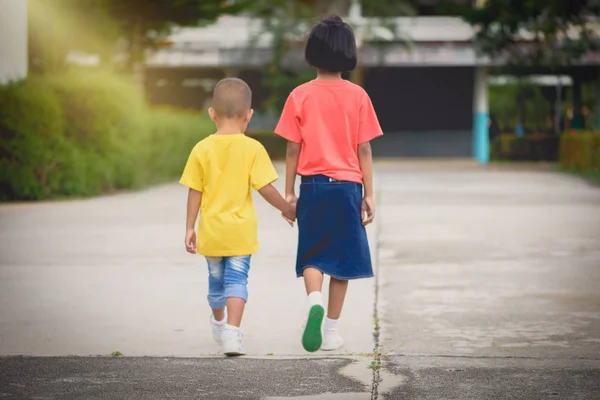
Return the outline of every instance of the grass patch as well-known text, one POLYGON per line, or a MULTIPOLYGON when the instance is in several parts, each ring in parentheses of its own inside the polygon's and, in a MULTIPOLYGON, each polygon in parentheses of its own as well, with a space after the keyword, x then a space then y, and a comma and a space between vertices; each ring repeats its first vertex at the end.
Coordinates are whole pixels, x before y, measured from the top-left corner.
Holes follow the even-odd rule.
POLYGON ((600 171, 581 171, 571 170, 562 168, 557 170, 559 171, 579 178, 580 178, 586 181, 595 186, 600 187, 600 171))
POLYGON ((382 363, 377 361, 372 361, 368 367, 369 369, 376 370, 380 370, 382 367, 382 363))

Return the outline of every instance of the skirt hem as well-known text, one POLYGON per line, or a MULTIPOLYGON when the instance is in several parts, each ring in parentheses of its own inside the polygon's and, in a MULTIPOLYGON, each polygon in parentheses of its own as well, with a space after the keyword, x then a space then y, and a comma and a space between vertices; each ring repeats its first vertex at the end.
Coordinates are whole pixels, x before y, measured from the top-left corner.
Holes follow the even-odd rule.
POLYGON ((300 268, 300 273, 296 272, 297 278, 299 278, 303 277, 302 272, 307 268, 313 268, 318 270, 322 273, 331 277, 338 280, 353 280, 360 279, 371 278, 375 276, 374 273, 364 275, 349 277, 343 277, 335 275, 329 274, 331 273, 326 272, 321 268, 317 266, 310 264, 304 266, 300 268))

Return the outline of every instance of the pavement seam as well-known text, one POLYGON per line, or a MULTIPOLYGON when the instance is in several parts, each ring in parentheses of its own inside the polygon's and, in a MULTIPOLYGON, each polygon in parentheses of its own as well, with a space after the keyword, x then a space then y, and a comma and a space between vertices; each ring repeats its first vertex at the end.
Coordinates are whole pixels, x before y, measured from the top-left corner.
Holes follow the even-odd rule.
POLYGON ((530 356, 510 356, 492 355, 488 356, 484 355, 463 355, 441 354, 411 354, 393 353, 387 353, 387 356, 410 358, 442 358, 465 359, 499 359, 512 360, 510 359, 519 360, 553 360, 570 361, 600 361, 600 358, 594 357, 552 357, 530 356))
MULTIPOLYGON (((373 334, 373 360, 371 364, 372 371, 371 400, 378 400, 379 396, 379 385, 381 381, 380 371, 381 367, 381 357, 379 340, 380 336, 380 328, 378 308, 379 302, 379 277, 380 229, 380 224, 376 222, 374 228, 375 241, 375 255, 374 259, 375 267, 374 297, 373 316, 373 321, 374 325, 373 334)), ((378 218, 381 219, 381 210, 379 206, 381 202, 381 192, 377 191, 375 195, 375 202, 379 210, 379 214, 378 218)))

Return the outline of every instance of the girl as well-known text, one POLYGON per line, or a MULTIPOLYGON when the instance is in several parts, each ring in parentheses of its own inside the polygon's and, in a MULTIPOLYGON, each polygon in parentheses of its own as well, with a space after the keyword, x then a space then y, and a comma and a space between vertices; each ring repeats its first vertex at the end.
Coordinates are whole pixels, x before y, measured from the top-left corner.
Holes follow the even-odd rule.
POLYGON ((373 273, 365 226, 373 221, 375 214, 371 147, 369 141, 383 134, 380 127, 369 96, 361 87, 342 79, 342 73, 353 70, 357 63, 357 50, 353 31, 340 17, 329 17, 312 28, 305 49, 305 59, 317 72, 317 78, 294 89, 288 97, 275 132, 288 140, 286 163, 286 199, 297 206, 299 237, 296 270, 297 276, 304 278, 309 304, 309 311, 302 339, 303 346, 307 351, 334 350, 342 347, 344 342, 337 329, 349 280, 372 277, 373 273), (323 335, 321 330, 325 311, 322 292, 323 274, 330 275, 329 300, 323 335), (297 174, 301 176, 300 197, 296 197, 294 185, 297 174))

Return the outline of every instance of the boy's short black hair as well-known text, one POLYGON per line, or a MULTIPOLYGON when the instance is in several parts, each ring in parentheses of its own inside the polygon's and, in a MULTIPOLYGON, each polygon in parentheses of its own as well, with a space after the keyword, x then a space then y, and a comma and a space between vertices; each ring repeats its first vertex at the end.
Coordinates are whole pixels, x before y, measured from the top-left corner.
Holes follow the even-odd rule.
POLYGON ((312 28, 308 38, 305 50, 305 59, 310 66, 329 72, 344 72, 353 70, 357 64, 357 48, 354 34, 351 27, 338 16, 332 16, 326 18, 312 28))
POLYGON ((244 117, 251 108, 252 94, 251 90, 245 81, 238 78, 225 78, 218 82, 214 89, 213 95, 212 106, 217 115, 227 118, 239 118, 244 117))

